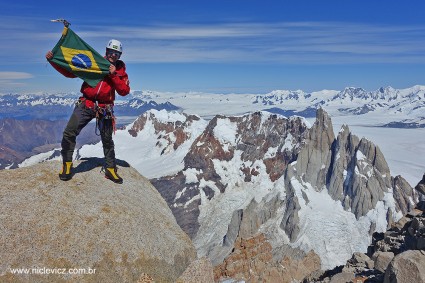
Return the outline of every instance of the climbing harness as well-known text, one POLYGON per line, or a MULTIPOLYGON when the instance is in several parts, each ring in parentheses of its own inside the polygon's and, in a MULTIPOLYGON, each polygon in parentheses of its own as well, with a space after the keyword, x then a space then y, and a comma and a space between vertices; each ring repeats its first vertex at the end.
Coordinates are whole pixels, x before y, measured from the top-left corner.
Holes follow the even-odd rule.
POLYGON ((96 120, 95 133, 98 136, 100 136, 100 132, 97 130, 101 131, 103 128, 105 120, 111 120, 114 134, 116 133, 116 118, 114 114, 113 105, 111 104, 103 104, 100 106, 98 102, 94 102, 94 106, 90 107, 86 105, 86 98, 79 98, 81 99, 77 100, 75 104, 77 107, 81 105, 86 108, 94 111, 96 120))
POLYGON ((114 114, 113 107, 112 105, 106 105, 103 107, 99 106, 97 102, 96 103, 94 110, 96 113, 96 123, 95 134, 99 136, 100 134, 101 133, 98 134, 97 130, 102 131, 102 130, 104 126, 105 120, 111 120, 113 129, 113 133, 115 134, 116 130, 116 118, 114 114))

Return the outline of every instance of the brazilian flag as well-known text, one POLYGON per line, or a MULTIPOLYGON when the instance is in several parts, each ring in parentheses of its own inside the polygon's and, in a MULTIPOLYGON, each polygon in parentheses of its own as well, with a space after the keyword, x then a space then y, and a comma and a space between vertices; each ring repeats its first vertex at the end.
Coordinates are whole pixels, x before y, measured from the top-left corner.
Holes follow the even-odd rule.
POLYGON ((86 82, 93 87, 105 77, 109 72, 109 67, 111 63, 92 48, 68 27, 64 27, 62 34, 62 36, 54 48, 52 49, 53 57, 51 61, 57 65, 69 71, 86 82))

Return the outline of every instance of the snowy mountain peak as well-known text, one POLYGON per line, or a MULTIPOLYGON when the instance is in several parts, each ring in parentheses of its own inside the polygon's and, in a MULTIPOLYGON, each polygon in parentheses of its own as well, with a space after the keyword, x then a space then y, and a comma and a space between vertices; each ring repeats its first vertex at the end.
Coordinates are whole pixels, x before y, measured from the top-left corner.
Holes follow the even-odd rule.
POLYGON ((354 100, 355 98, 364 99, 368 98, 367 92, 362 88, 354 87, 347 87, 342 91, 340 92, 332 98, 335 100, 336 99, 345 99, 354 100))
POLYGON ((264 105, 269 105, 282 104, 286 101, 304 101, 311 96, 311 95, 304 92, 300 90, 293 91, 285 90, 275 90, 271 92, 263 95, 256 95, 256 96, 252 98, 252 103, 260 103, 264 105))

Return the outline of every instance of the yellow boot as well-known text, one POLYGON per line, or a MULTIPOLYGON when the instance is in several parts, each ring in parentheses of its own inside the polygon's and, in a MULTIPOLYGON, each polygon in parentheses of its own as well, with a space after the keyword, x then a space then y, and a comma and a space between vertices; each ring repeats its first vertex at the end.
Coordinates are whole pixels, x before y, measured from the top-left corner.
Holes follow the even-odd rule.
POLYGON ((121 184, 123 183, 123 179, 117 174, 117 168, 111 167, 113 168, 106 168, 105 173, 105 177, 116 183, 121 184))
POLYGON ((71 169, 72 171, 72 162, 64 162, 61 170, 59 174, 59 176, 60 180, 65 181, 67 181, 71 179, 72 178, 72 174, 71 169))

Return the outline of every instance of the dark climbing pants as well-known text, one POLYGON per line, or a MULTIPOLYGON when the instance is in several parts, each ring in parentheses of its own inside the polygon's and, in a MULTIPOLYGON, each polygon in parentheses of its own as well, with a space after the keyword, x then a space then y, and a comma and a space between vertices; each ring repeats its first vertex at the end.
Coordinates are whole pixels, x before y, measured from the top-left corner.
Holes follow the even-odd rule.
MULTIPOLYGON (((76 138, 84 127, 93 119, 96 118, 96 112, 94 109, 86 107, 83 103, 79 103, 75 108, 63 133, 63 137, 61 145, 62 147, 61 153, 63 160, 63 162, 72 161, 74 151, 76 144, 76 138)), ((114 147, 114 143, 112 138, 113 130, 113 120, 108 117, 105 118, 102 114, 99 118, 98 128, 100 133, 105 158, 106 168, 116 167, 116 163, 114 147)))

